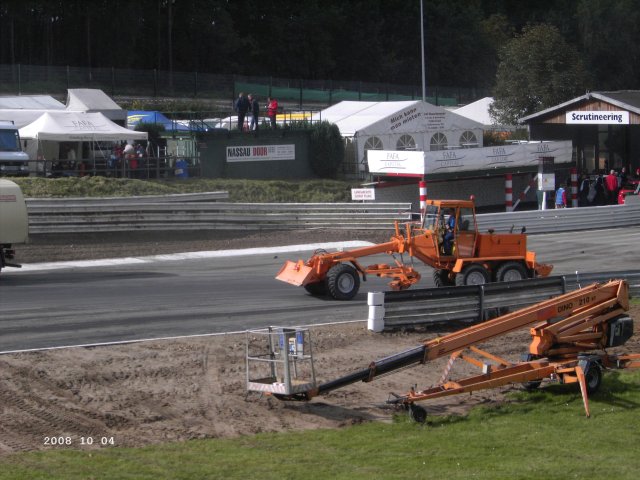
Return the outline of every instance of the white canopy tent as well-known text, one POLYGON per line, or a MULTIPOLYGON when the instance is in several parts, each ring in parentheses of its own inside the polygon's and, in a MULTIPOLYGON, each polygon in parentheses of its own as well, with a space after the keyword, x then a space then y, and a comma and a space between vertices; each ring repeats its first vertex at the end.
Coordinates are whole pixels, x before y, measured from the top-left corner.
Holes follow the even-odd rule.
MULTIPOLYGON (((147 132, 136 132, 120 126, 111 121, 101 113, 63 112, 45 112, 37 119, 31 123, 19 129, 20 136, 26 145, 25 150, 31 160, 56 161, 62 159, 72 159, 92 160, 94 170, 96 166, 96 151, 100 153, 99 157, 103 159, 108 157, 109 151, 103 152, 100 148, 96 148, 99 142, 115 142, 126 141, 130 143, 147 140, 147 132), (82 149, 82 142, 90 142, 90 148, 82 149), (60 148, 62 143, 66 143, 64 151, 60 148), (91 153, 82 155, 85 150, 91 153)), ((40 162, 36 167, 37 170, 46 169, 40 162)))
POLYGON ((147 133, 129 130, 114 123, 101 113, 63 112, 46 112, 33 122, 19 129, 21 139, 32 139, 58 141, 124 141, 147 140, 147 133))
POLYGON ((325 120, 337 125, 343 137, 354 142, 360 173, 366 169, 366 150, 410 150, 427 151, 477 147, 482 146, 483 125, 477 122, 449 111, 441 107, 417 100, 419 101, 373 102, 343 101, 312 116, 314 121, 325 120))

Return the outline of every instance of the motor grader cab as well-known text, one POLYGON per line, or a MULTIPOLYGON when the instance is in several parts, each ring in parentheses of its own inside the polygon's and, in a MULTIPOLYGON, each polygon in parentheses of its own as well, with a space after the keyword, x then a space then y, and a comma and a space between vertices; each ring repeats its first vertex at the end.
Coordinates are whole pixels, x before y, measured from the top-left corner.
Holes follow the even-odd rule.
POLYGON ((403 232, 396 221, 395 233, 388 242, 347 251, 330 253, 323 250, 316 251, 307 261, 287 261, 278 273, 276 279, 298 286, 302 286, 313 295, 328 294, 337 300, 349 300, 358 293, 361 278, 365 281, 368 274, 392 279, 389 285, 392 290, 403 290, 418 282, 422 275, 412 266, 404 263, 404 257, 416 258, 434 269, 433 276, 436 286, 482 284, 494 281, 511 281, 549 275, 553 266, 536 263, 535 252, 527 251, 526 233, 482 233, 478 231, 473 200, 429 200, 421 223, 406 223, 403 232), (395 265, 383 264, 361 265, 359 258, 384 253, 394 257, 395 265))

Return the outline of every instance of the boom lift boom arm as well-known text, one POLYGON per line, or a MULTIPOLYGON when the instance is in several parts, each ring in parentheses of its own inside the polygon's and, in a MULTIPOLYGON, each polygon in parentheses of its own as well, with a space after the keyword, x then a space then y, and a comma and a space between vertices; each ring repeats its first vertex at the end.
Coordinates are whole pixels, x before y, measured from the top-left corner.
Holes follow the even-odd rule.
MULTIPOLYGON (((470 348, 480 354, 498 361, 498 370, 470 379, 441 385, 421 392, 412 391, 405 396, 398 397, 392 403, 412 404, 417 401, 516 382, 534 382, 555 373, 566 377, 565 382, 576 381, 580 383, 587 412, 588 406, 586 395, 588 387, 585 377, 589 366, 578 353, 614 346, 622 343, 613 343, 612 321, 622 316, 628 309, 628 284, 621 279, 601 284, 594 284, 493 319, 432 340, 425 340, 421 346, 373 362, 366 368, 329 382, 319 385, 314 389, 284 399, 306 400, 359 381, 369 382, 378 376, 412 365, 422 363, 452 354, 454 359, 462 355, 460 351, 470 348), (481 351, 475 345, 532 324, 537 324, 530 330, 533 336, 529 356, 533 360, 515 365, 481 351)), ((640 366, 640 354, 618 357, 606 356, 596 359, 605 366, 615 361, 619 368, 640 366)))

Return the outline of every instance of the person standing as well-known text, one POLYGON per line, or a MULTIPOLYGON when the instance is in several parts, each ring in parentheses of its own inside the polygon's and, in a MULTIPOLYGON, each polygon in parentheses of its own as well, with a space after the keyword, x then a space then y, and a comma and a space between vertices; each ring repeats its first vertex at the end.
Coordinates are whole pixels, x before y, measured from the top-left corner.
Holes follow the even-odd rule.
POLYGON ((259 112, 259 103, 257 99, 253 94, 249 94, 248 98, 250 105, 250 109, 252 117, 250 125, 250 130, 258 130, 259 112))
POLYGON ((238 122, 237 124, 239 132, 244 130, 244 125, 245 117, 250 107, 249 101, 242 91, 240 92, 235 105, 235 110, 237 114, 238 122))
POLYGON ((276 118, 278 106, 278 102, 274 98, 268 97, 267 102, 268 100, 267 111, 267 115, 269 118, 272 130, 276 128, 276 118))
POLYGON ((555 199, 555 207, 556 209, 565 208, 567 203, 566 200, 566 193, 565 189, 562 185, 556 190, 555 199))
POLYGON ((590 187, 590 181, 588 175, 583 171, 580 178, 578 192, 579 206, 587 206, 589 203, 588 198, 590 187))
POLYGON ((615 170, 610 170, 610 174, 605 177, 605 187, 607 194, 608 200, 608 204, 613 204, 617 203, 618 179, 615 170))

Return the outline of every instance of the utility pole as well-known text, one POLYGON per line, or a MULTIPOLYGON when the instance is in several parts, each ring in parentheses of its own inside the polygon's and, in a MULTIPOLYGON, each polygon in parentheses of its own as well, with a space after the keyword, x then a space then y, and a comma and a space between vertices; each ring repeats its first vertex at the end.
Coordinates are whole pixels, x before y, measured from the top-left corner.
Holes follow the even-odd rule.
POLYGON ((420 19, 421 41, 421 46, 422 80, 422 101, 425 102, 426 100, 426 92, 425 69, 425 60, 424 37, 424 25, 423 4, 423 0, 420 0, 420 19))

